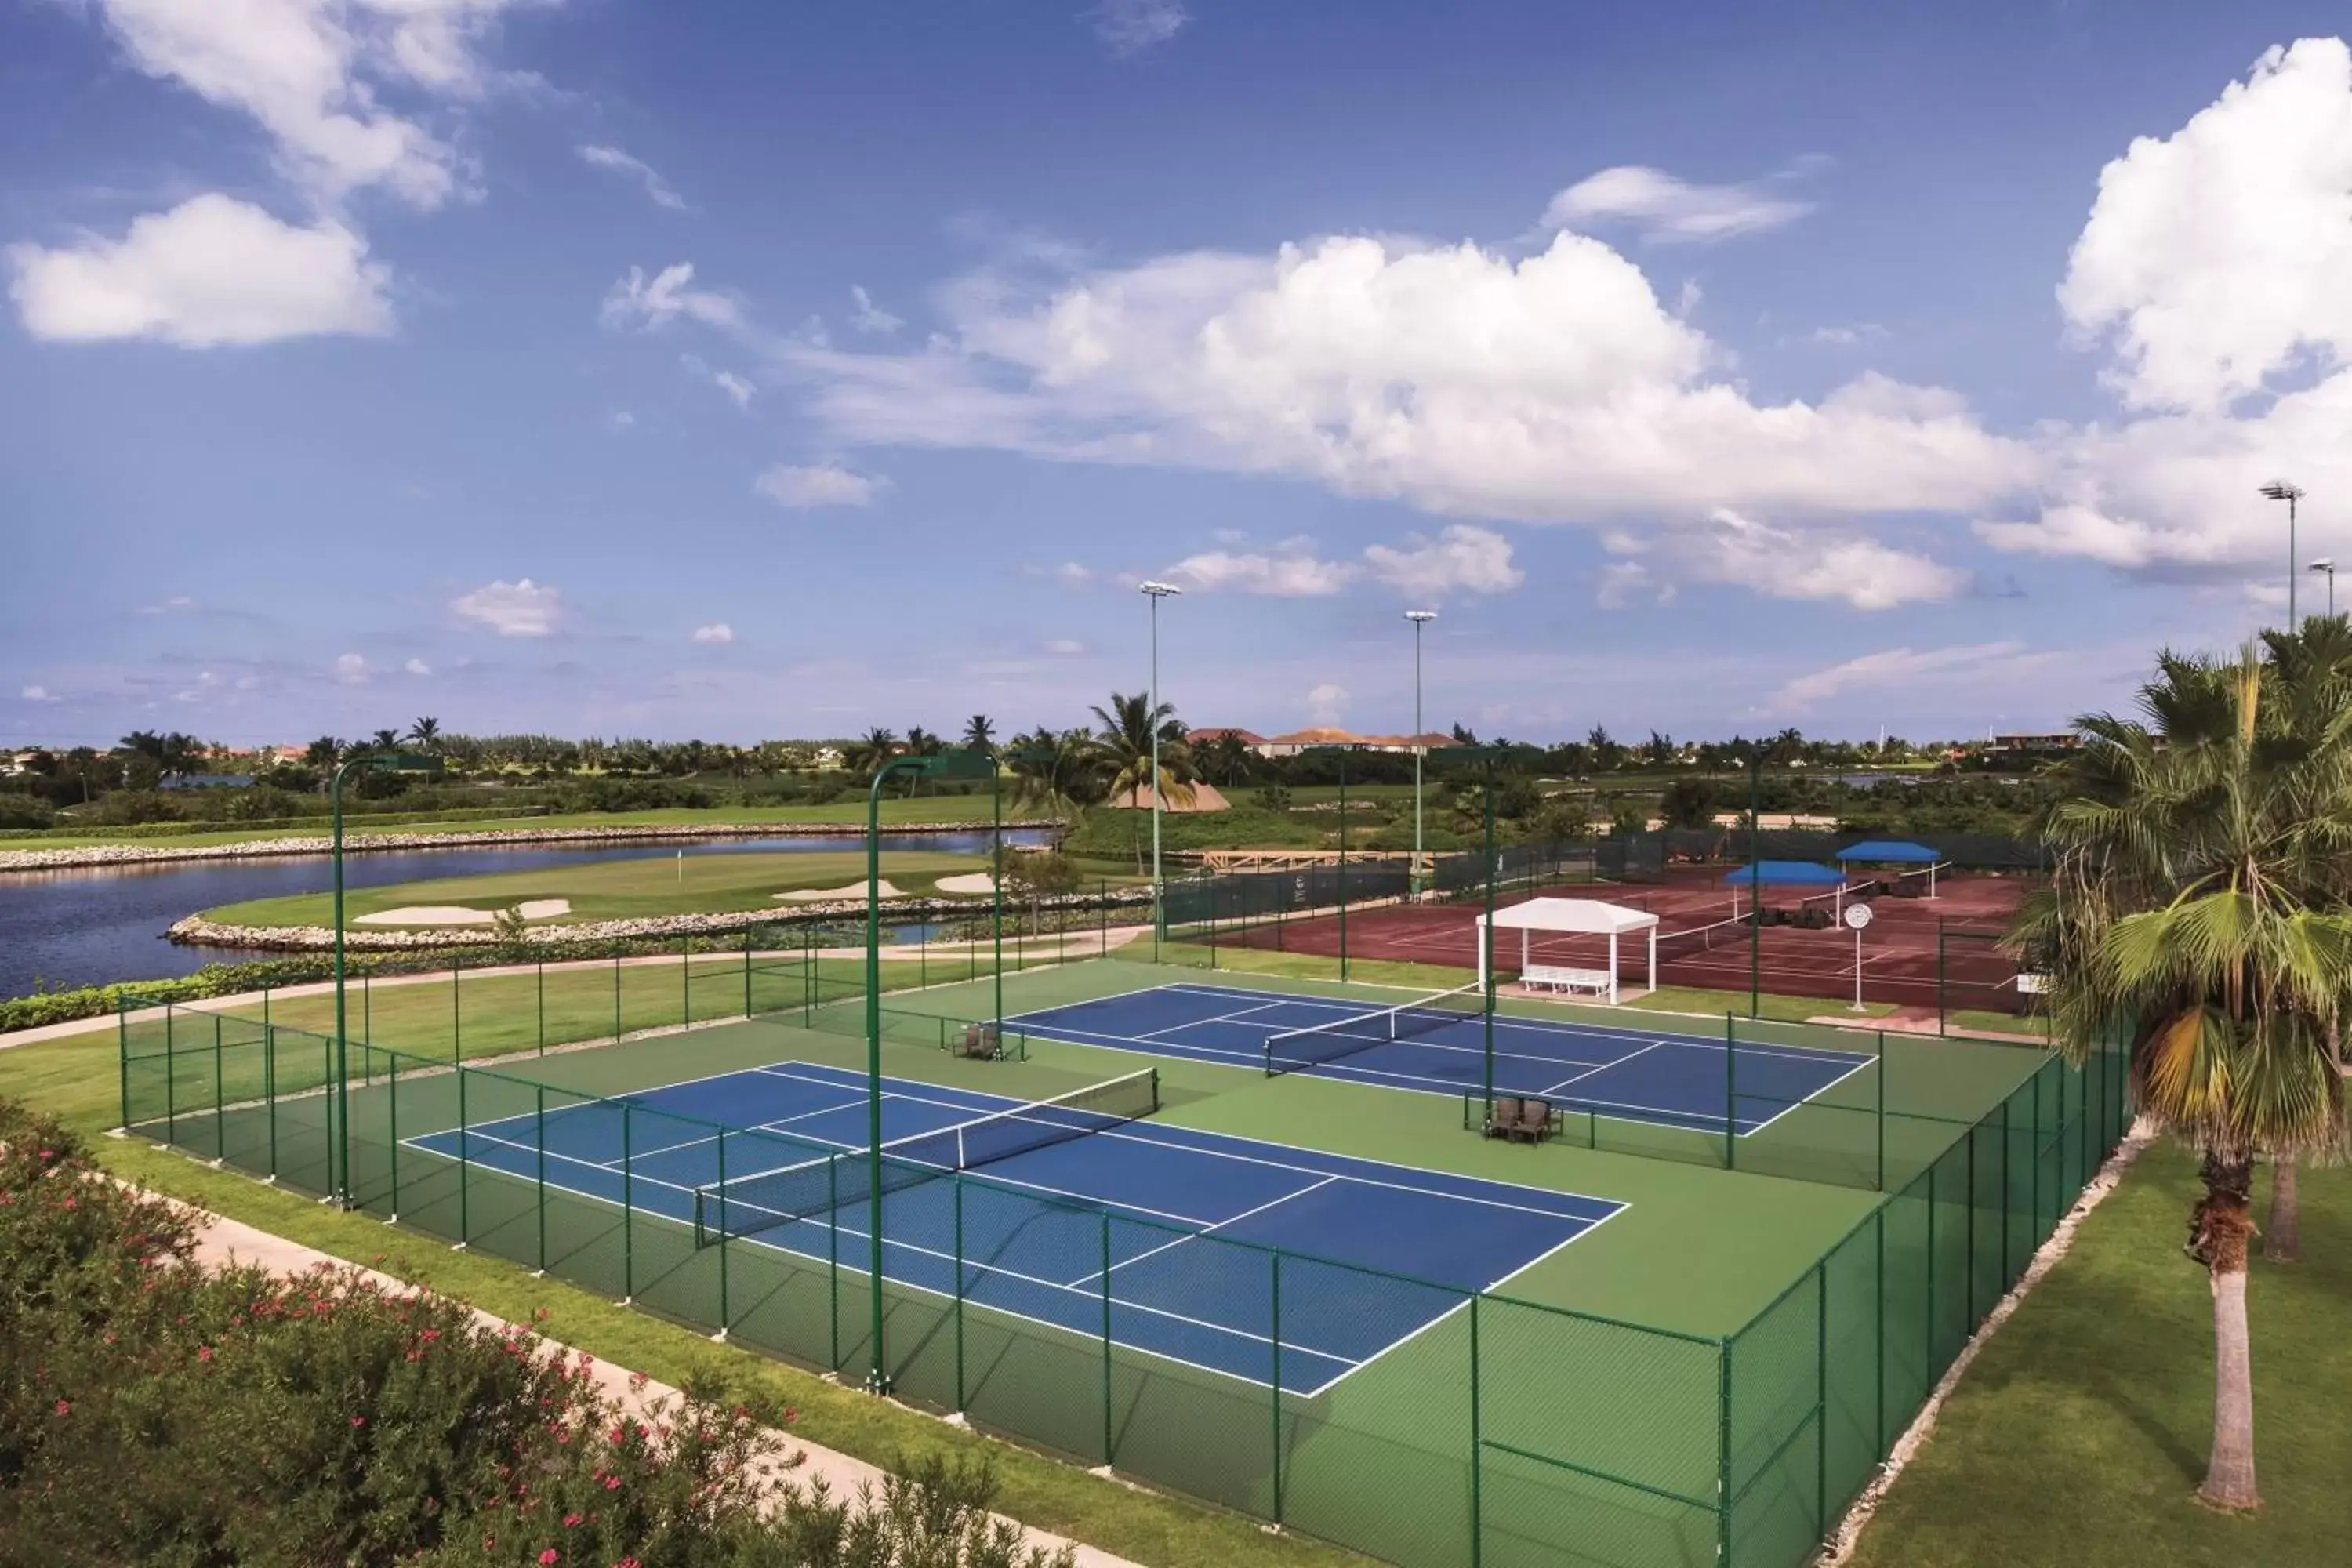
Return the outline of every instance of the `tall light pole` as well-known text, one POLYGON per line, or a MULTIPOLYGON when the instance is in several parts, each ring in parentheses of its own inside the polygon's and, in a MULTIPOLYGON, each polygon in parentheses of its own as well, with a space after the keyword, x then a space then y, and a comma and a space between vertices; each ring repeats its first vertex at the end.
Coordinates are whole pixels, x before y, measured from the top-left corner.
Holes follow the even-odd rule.
POLYGON ((2289 611, 2286 628, 2291 634, 2296 627, 2295 597, 2296 560, 2295 531, 2297 504, 2306 492, 2284 479, 2275 479, 2261 487, 2260 494, 2268 499, 2286 501, 2289 509, 2289 611))
POLYGON ((1424 626, 1436 618, 1436 611, 1407 610, 1404 617, 1414 626, 1415 699, 1412 743, 1415 764, 1415 783, 1414 840, 1411 886, 1416 899, 1424 889, 1424 863, 1423 823, 1423 761, 1425 749, 1423 741, 1422 631, 1424 626))
POLYGON ((2328 616, 2332 618, 2334 615, 2333 597, 2333 587, 2336 572, 2336 564, 2332 558, 2321 557, 2310 563, 2307 569, 2315 573, 2324 573, 2327 580, 2326 600, 2328 616))
POLYGON ((1161 865, 1161 776, 1160 763, 1160 731, 1157 647, 1157 612, 1160 599, 1181 595, 1181 589, 1160 581, 1145 581, 1139 587, 1150 602, 1150 681, 1146 719, 1150 729, 1152 802, 1152 855, 1151 876, 1155 942, 1165 939, 1164 896, 1161 865))

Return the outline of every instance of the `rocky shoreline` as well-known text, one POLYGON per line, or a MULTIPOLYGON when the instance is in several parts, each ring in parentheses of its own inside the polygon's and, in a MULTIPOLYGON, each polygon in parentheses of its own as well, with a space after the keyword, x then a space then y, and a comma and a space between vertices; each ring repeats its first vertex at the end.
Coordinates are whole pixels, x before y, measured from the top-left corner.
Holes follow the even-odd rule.
MULTIPOLYGON (((526 946, 551 946, 620 940, 722 934, 755 927, 806 924, 864 918, 866 906, 863 900, 841 900, 796 906, 788 912, 754 910, 688 914, 532 927, 522 939, 526 946)), ((329 950, 334 945, 334 931, 325 927, 257 927, 221 924, 193 914, 171 925, 165 935, 173 942, 215 948, 293 952, 329 950)), ((434 928, 422 930, 345 931, 346 951, 417 951, 500 945, 497 932, 477 928, 434 928)), ((925 899, 883 900, 879 909, 887 921, 971 918, 986 912, 988 906, 981 901, 925 899)), ((1150 889, 1132 887, 1101 894, 1072 895, 1034 901, 1036 908, 1059 910, 1150 904, 1150 889)))
MULTIPOLYGON (((862 824, 793 823, 756 825, 626 825, 605 827, 520 828, 459 832, 345 833, 346 854, 413 849, 475 847, 556 843, 632 844, 798 837, 863 837, 862 824)), ((0 872, 56 869, 169 862, 320 856, 331 852, 331 837, 320 835, 261 839, 222 845, 110 844, 53 849, 0 849, 0 872)), ((964 822, 885 824, 887 835, 951 834, 990 831, 990 823, 964 822)), ((1034 830, 1060 826, 1049 820, 1024 820, 1004 822, 1006 830, 1034 830)))

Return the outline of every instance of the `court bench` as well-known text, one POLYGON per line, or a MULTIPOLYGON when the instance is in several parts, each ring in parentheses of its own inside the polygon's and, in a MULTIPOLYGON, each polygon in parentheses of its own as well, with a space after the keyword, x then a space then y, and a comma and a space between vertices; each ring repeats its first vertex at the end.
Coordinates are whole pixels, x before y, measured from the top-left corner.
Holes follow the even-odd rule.
POLYGON ((1519 972, 1521 984, 1530 989, 1550 989, 1568 993, 1589 992, 1599 996, 1606 996, 1612 989, 1612 975, 1606 971, 1530 963, 1519 972))
POLYGON ((1499 1097, 1491 1103, 1482 1131, 1486 1137, 1503 1137, 1515 1142, 1523 1138, 1531 1143, 1539 1142, 1558 1130, 1561 1113, 1547 1100, 1537 1097, 1499 1097))

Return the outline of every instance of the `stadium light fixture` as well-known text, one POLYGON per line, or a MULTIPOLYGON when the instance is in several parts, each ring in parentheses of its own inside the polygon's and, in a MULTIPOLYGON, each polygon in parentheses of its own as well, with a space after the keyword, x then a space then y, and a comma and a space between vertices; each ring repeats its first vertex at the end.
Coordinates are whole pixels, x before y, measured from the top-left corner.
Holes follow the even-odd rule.
POLYGON ((1403 616, 1412 625, 1414 633, 1414 688, 1415 697, 1412 743, 1415 765, 1415 813, 1412 889, 1416 898, 1423 889, 1424 863, 1423 820, 1423 730, 1422 632, 1424 626, 1437 617, 1437 612, 1427 610, 1407 610, 1403 616))
POLYGON ((346 758, 334 769, 330 784, 331 835, 334 1017, 334 1140, 331 1153, 331 1182, 337 1203, 344 1208, 353 1207, 350 1178, 348 1076, 347 1064, 344 844, 341 791, 344 776, 353 771, 436 775, 444 770, 440 757, 424 752, 379 752, 360 753, 346 758))
POLYGON ((2334 615, 2333 599, 2333 587, 2336 572, 2336 564, 2332 558, 2323 557, 2315 560, 2308 564, 2307 570, 2316 573, 2324 573, 2327 580, 2326 598, 2327 615, 2332 618, 2334 615))
POLYGON ((1150 603, 1150 675, 1146 721, 1150 730, 1152 802, 1152 855, 1151 876, 1155 947, 1165 938, 1164 895, 1161 858, 1161 837, 1162 782, 1160 764, 1160 733, 1157 643, 1157 617, 1160 599, 1181 595, 1182 590, 1175 585, 1149 579, 1138 586, 1150 603))
POLYGON ((2284 479, 2274 479, 2261 487, 2259 493, 2266 499, 2286 501, 2289 510, 2289 609, 2287 629, 2292 633, 2296 626, 2295 600, 2296 555, 2295 536, 2297 504, 2306 492, 2300 488, 2284 479))

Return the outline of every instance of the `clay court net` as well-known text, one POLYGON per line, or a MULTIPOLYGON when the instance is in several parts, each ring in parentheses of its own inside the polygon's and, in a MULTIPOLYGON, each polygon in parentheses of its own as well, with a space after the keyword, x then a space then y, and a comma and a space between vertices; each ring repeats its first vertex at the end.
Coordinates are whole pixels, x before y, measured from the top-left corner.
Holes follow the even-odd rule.
MULTIPOLYGON (((1160 1110, 1157 1069, 1146 1069, 1066 1094, 882 1144, 880 1192, 886 1194, 1124 1125, 1160 1110)), ((712 1246, 723 1238, 750 1237, 870 1199, 876 1190, 865 1151, 850 1150, 694 1189, 694 1230, 698 1247, 712 1246)))
POLYGON ((1270 1076, 1326 1063, 1381 1045, 1423 1037, 1483 1016, 1486 1006, 1483 984, 1475 983, 1402 1005, 1269 1035, 1265 1045, 1266 1073, 1270 1076))

